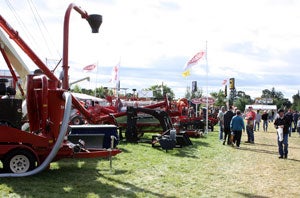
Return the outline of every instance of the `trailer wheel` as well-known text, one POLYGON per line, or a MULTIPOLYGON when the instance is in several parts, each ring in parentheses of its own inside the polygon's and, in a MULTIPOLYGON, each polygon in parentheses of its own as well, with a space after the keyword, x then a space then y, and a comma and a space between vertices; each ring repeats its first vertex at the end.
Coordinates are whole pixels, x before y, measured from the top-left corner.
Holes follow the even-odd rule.
POLYGON ((29 151, 25 150, 15 150, 11 152, 4 158, 3 163, 3 167, 5 171, 6 172, 19 173, 23 173, 31 170, 35 168, 36 164, 35 165, 36 160, 34 155, 29 151))
POLYGON ((74 125, 82 125, 84 123, 82 117, 78 116, 76 116, 71 119, 71 123, 74 125))

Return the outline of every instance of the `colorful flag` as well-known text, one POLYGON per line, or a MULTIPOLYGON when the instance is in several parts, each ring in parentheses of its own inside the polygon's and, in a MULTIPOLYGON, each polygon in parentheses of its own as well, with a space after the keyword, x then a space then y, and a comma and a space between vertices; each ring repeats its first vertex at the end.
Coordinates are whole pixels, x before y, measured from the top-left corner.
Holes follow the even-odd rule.
POLYGON ((91 71, 95 69, 96 68, 96 64, 90 64, 92 65, 88 65, 83 68, 83 70, 87 71, 91 71))
POLYGON ((186 70, 197 64, 199 60, 203 57, 205 53, 204 51, 199 51, 201 52, 195 53, 197 54, 193 56, 192 59, 189 60, 186 64, 184 68, 184 70, 186 70))
POLYGON ((185 77, 190 76, 190 70, 188 69, 186 70, 183 72, 182 71, 182 76, 185 77))
POLYGON ((226 85, 227 84, 227 80, 225 78, 222 83, 222 85, 226 85))
POLYGON ((119 72, 120 62, 112 68, 112 76, 109 82, 118 82, 119 80, 119 72))

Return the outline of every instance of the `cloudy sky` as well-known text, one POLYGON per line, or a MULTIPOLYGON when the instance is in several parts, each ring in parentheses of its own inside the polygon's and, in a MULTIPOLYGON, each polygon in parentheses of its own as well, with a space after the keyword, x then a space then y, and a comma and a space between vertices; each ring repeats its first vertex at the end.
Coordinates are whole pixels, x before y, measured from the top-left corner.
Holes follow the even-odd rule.
MULTIPOLYGON (((132 89, 143 89, 162 82, 174 90, 176 97, 183 97, 187 86, 193 81, 198 81, 198 87, 211 92, 223 89, 222 83, 224 79, 235 78, 237 91, 244 91, 253 98, 261 95, 263 89, 275 89, 282 92, 289 99, 299 91, 300 39, 300 1, 296 0, 185 0, 81 0, 74 1, 62 0, 41 1, 34 0, 1 0, 0 5, 1 14, 13 28, 17 30, 21 36, 32 48, 40 58, 52 69, 55 64, 55 60, 59 60, 62 56, 63 18, 68 5, 72 2, 86 10, 89 14, 98 13, 103 16, 103 23, 98 34, 91 34, 87 23, 73 10, 71 15, 70 26, 70 44, 69 61, 71 82, 86 76, 91 76, 91 82, 82 82, 79 86, 93 88, 97 85, 110 87, 114 85, 109 83, 112 67, 120 62, 120 73, 121 87, 132 89), (198 52, 207 49, 207 61, 201 60, 198 65, 193 67, 189 78, 183 78, 181 74, 185 63, 198 52), (91 73, 84 73, 82 67, 94 63, 99 66, 91 73)), ((35 68, 33 63, 20 53, 30 68, 35 68)), ((62 70, 60 66, 56 73, 62 70)))

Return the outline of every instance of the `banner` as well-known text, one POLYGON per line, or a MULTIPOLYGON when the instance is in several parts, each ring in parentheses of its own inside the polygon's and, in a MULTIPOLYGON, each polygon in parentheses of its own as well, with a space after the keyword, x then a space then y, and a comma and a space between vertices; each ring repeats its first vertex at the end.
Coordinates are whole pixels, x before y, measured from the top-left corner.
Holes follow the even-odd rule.
POLYGON ((190 76, 190 70, 189 69, 187 70, 183 72, 182 71, 182 76, 185 77, 190 76))
POLYGON ((84 71, 91 71, 95 69, 96 68, 96 64, 90 64, 92 65, 88 65, 83 68, 84 71))
POLYGON ((112 76, 109 82, 114 82, 112 83, 117 82, 119 81, 119 72, 120 62, 112 68, 112 76))
POLYGON ((203 57, 205 53, 204 51, 201 51, 197 53, 192 57, 193 58, 189 60, 186 64, 184 68, 184 70, 190 69, 191 67, 197 64, 199 60, 203 57))

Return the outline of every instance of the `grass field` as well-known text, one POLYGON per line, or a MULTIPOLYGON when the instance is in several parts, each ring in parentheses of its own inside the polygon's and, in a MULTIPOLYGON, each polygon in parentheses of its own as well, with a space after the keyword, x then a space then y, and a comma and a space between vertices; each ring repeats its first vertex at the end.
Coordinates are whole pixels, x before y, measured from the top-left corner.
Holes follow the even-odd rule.
MULTIPOLYGON (((121 143, 119 146, 124 152, 113 158, 113 170, 110 170, 109 160, 105 159, 95 160, 97 159, 78 160, 70 159, 52 163, 50 169, 34 176, 23 178, 0 178, 0 197, 102 197, 106 198, 121 197, 211 197, 300 197, 300 136, 294 132, 289 140, 290 153, 288 159, 278 159, 275 129, 269 132, 255 132, 255 144, 241 144, 241 149, 236 149, 223 144, 218 139, 218 132, 210 132, 205 138, 191 139, 194 145, 176 149, 166 152, 158 148, 152 148, 150 144, 145 143, 133 144, 121 143)), ((242 140, 245 141, 246 136, 244 132, 242 140)))

